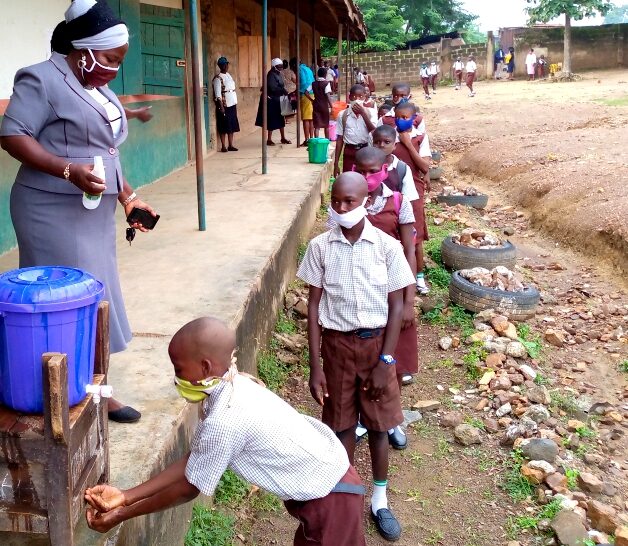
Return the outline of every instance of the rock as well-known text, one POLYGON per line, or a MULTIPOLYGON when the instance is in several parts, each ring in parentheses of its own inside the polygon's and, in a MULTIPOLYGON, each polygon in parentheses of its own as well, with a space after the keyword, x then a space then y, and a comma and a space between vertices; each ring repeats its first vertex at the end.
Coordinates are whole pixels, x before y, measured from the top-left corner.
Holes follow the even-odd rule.
POLYGON ((490 321, 493 317, 497 316, 497 314, 494 309, 490 308, 481 311, 475 315, 476 320, 486 321, 490 321))
POLYGON ((545 386, 541 385, 536 385, 529 389, 526 394, 529 401, 532 403, 547 405, 551 404, 551 399, 550 394, 548 390, 545 386))
POLYGON ((518 370, 527 380, 534 381, 537 375, 537 373, 533 368, 528 365, 525 365, 525 364, 518 367, 518 370))
POLYGON ((448 428, 454 428, 463 423, 464 419, 464 415, 460 412, 450 412, 445 414, 441 417, 439 422, 441 426, 448 428))
POLYGON ((507 348, 507 343, 500 341, 485 341, 483 345, 484 349, 485 349, 490 353, 505 353, 507 348))
POLYGON ((486 431, 490 433, 495 433, 499 431, 499 424, 497 420, 491 418, 487 418, 483 420, 483 421, 486 431))
POLYGON ((556 500, 560 501, 560 505, 563 509, 572 511, 579 505, 578 501, 571 498, 571 496, 568 496, 568 493, 558 493, 553 496, 556 500))
POLYGON ((454 430, 454 436, 457 441, 461 444, 465 446, 482 443, 481 433, 479 429, 473 426, 466 424, 461 424, 456 426, 454 430))
POLYGON ((284 298, 284 304, 286 309, 290 309, 294 307, 296 304, 299 298, 295 293, 291 292, 287 292, 284 298))
POLYGON ((591 521, 592 527, 606 533, 613 533, 620 524, 620 520, 616 511, 613 507, 595 500, 591 500, 588 504, 588 515, 591 521))
POLYGON ((422 415, 419 411, 407 410, 403 409, 402 412, 403 412, 404 420, 401 426, 405 429, 411 424, 420 420, 422 420, 422 415))
POLYGON ((529 467, 529 465, 525 464, 521 466, 521 474, 531 483, 535 485, 540 484, 543 480, 545 475, 543 471, 529 467))
POLYGON ((423 411, 431 411, 435 410, 440 406, 440 402, 436 400, 419 400, 413 404, 412 408, 416 410, 423 411))
POLYGON ((604 482, 602 486, 602 490, 601 493, 606 496, 611 497, 615 496, 617 493, 617 489, 616 487, 609 483, 604 482))
POLYGON ((499 407, 496 412, 496 416, 499 418, 504 416, 512 412, 512 407, 510 403, 506 403, 499 407))
POLYGON ((603 483, 601 480, 591 473, 585 472, 581 472, 578 476, 578 483, 580 488, 591 493, 596 494, 601 494, 603 487, 603 483))
POLYGON ((551 528, 556 535, 560 544, 566 546, 581 546, 588 537, 587 530, 583 523, 582 519, 578 515, 571 511, 565 510, 561 510, 551 522, 551 528))
POLYGON ((281 345, 290 351, 295 352, 300 352, 303 348, 307 346, 307 340, 304 335, 297 333, 291 334, 273 333, 274 337, 279 341, 281 345))
POLYGON ((518 338, 518 333, 514 324, 510 323, 508 323, 508 327, 501 335, 508 338, 512 340, 517 340, 518 338))
POLYGON ((488 370, 490 371, 485 372, 478 382, 479 385, 488 385, 496 375, 494 371, 492 370, 488 370))
POLYGON ((483 411, 489 404, 489 399, 487 398, 481 398, 475 407, 476 412, 477 411, 483 411))
POLYGON ((538 428, 537 422, 530 418, 525 415, 523 415, 520 420, 520 424, 526 432, 526 436, 530 436, 537 432, 538 428))
POLYGON ((544 477, 551 474, 555 473, 556 471, 555 467, 551 464, 546 461, 542 460, 533 460, 528 463, 528 467, 534 469, 543 471, 544 477))
POLYGON ((534 438, 525 442, 522 446, 522 451, 525 457, 531 460, 543 460, 553 464, 558 453, 558 447, 556 443, 549 439, 534 438))
POLYGON ((579 429, 585 428, 586 426, 587 425, 583 422, 575 419, 569 419, 567 423, 567 430, 571 432, 575 432, 579 429))
POLYGON ((510 226, 507 226, 503 228, 503 234, 507 236, 511 236, 515 234, 515 230, 514 228, 510 226))
POLYGON ((453 339, 449 336, 445 336, 439 339, 439 346, 442 350, 446 351, 450 349, 453 343, 453 339))
POLYGON ((550 328, 545 331, 544 336, 545 341, 552 345, 556 347, 563 347, 565 343, 565 338, 563 334, 559 331, 550 328))
POLYGON ((558 473, 554 473, 546 476, 545 481, 552 491, 559 493, 566 493, 568 490, 567 485, 567 481, 566 477, 562 474, 558 473))
POLYGON ((453 336, 452 339, 452 348, 457 348, 460 346, 461 342, 460 338, 456 336, 453 336))
POLYGON ((509 424, 507 429, 504 435, 500 440, 500 444, 504 446, 512 445, 516 441, 524 436, 526 432, 525 428, 516 422, 515 424, 509 424))
POLYGON ((628 546, 628 526, 624 525, 625 526, 618 527, 615 532, 615 546, 628 546))
POLYGON ((500 390, 508 390, 511 388, 512 384, 506 375, 501 375, 491 380, 490 384, 490 388, 495 391, 500 390))
POLYGON ((506 355, 502 353, 491 353, 486 357, 485 362, 486 366, 494 370, 502 367, 502 365, 506 359, 506 355))
POLYGON ((505 331, 509 322, 507 317, 503 315, 496 315, 490 319, 490 323, 492 327, 495 331, 501 335, 503 331, 505 331))
POLYGON ((514 358, 525 358, 527 355, 527 351, 525 347, 521 342, 517 341, 511 341, 506 348, 506 354, 514 358))
POLYGON ((308 304, 307 300, 303 298, 299 298, 293 308, 295 312, 299 315, 304 318, 307 318, 308 314, 308 304))
POLYGON ((485 330, 476 332, 466 338, 465 342, 467 344, 472 344, 478 342, 491 341, 495 336, 494 330, 485 330))
POLYGON ((546 421, 550 418, 550 414, 546 407, 540 404, 536 404, 529 407, 524 415, 537 423, 542 423, 546 421))

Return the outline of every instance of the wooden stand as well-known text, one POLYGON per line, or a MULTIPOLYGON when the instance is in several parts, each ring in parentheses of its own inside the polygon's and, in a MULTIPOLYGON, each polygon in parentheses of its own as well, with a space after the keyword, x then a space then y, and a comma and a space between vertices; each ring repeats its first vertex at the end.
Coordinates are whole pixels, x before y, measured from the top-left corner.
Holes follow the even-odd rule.
MULTIPOLYGON (((97 404, 93 403, 91 394, 71 409, 68 405, 67 358, 65 354, 47 353, 42 356, 44 396, 44 416, 23 415, 0 405, 0 531, 49 536, 51 546, 74 546, 74 527, 84 511, 83 493, 86 488, 109 481, 109 464, 107 402, 104 398, 97 404)), ((93 385, 105 384, 109 361, 109 311, 107 302, 100 302, 98 313, 93 385)))

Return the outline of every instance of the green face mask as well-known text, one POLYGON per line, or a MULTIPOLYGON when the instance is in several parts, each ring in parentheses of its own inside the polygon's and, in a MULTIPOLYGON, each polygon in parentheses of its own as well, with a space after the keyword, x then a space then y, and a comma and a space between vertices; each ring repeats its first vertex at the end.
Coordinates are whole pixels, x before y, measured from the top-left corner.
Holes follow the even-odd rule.
POLYGON ((193 383, 175 376, 175 387, 180 395, 189 402, 194 403, 198 403, 203 401, 207 397, 210 392, 218 386, 222 379, 220 378, 210 378, 193 383))

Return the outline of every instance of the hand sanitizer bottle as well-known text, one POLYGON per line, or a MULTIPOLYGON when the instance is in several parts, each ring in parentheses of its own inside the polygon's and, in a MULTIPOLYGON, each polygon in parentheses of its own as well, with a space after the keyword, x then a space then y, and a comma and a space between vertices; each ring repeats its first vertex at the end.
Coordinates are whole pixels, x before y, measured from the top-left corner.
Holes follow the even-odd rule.
MULTIPOLYGON (((95 209, 99 206, 101 199, 101 194, 94 195, 84 192, 83 194, 82 203, 85 208, 89 210, 95 209)), ((105 176, 105 169, 102 156, 94 156, 94 166, 92 172, 93 175, 103 180, 104 184, 105 176)))

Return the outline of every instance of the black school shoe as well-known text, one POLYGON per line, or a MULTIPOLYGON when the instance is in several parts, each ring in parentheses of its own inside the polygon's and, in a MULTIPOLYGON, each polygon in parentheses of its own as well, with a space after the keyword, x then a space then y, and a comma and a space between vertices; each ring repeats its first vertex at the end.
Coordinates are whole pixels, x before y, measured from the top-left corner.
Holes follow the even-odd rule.
POLYGON ((387 508, 383 508, 378 510, 376 515, 370 510, 371 517, 379 534, 386 540, 392 542, 396 541, 400 538, 402 530, 400 525, 393 513, 387 508))
POLYGON ((389 443, 394 449, 398 450, 402 450, 407 448, 407 437, 397 425, 392 433, 388 433, 388 437, 389 443))

